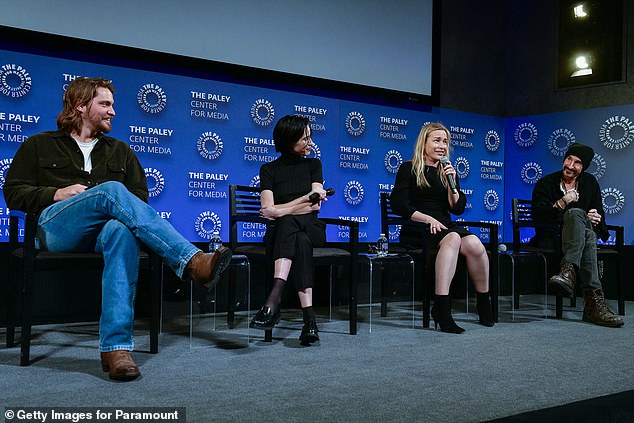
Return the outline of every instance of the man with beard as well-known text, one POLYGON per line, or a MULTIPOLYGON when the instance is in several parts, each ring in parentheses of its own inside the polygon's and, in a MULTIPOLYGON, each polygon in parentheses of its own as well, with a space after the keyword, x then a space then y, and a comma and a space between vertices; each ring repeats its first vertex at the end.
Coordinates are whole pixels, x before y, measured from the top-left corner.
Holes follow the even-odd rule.
POLYGON ((114 117, 114 89, 110 81, 100 78, 77 78, 68 87, 63 99, 63 109, 57 119, 58 130, 40 133, 29 137, 18 149, 7 173, 3 190, 7 206, 11 209, 38 214, 37 240, 40 249, 56 252, 96 252, 104 254, 104 267, 102 277, 102 312, 100 320, 100 348, 102 369, 109 372, 109 378, 117 380, 133 380, 141 374, 130 354, 134 347, 133 338, 134 306, 139 263, 139 243, 143 244, 164 259, 166 264, 180 277, 211 291, 231 259, 231 251, 224 246, 212 254, 206 254, 185 239, 148 204, 148 191, 145 173, 137 158, 128 145, 105 134, 111 130, 111 122, 114 117))
MULTIPOLYGON (((609 309, 605 301, 598 272, 597 249, 597 238, 607 241, 609 235, 605 221, 599 184, 594 176, 586 172, 594 156, 594 152, 591 147, 578 143, 572 143, 564 155, 562 170, 546 175, 537 182, 533 191, 532 198, 534 220, 539 223, 556 223, 562 225, 561 240, 563 256, 559 274, 550 278, 548 285, 549 293, 570 297, 574 294, 574 285, 578 279, 584 291, 584 304, 583 320, 594 324, 611 327, 619 327, 624 324, 623 320, 609 309)), ((532 243, 539 245, 551 245, 554 234, 538 229, 532 243)))

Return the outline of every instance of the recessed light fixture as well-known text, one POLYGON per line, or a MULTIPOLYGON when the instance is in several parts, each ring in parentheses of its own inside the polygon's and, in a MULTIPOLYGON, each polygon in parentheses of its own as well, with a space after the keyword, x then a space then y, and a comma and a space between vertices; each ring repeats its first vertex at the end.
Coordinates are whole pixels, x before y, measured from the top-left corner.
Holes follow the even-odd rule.
POLYGON ((584 9, 584 3, 581 3, 573 8, 575 18, 584 18, 588 16, 588 14, 584 9))
POLYGON ((579 55, 575 60, 575 65, 577 69, 571 74, 571 77, 575 77, 587 75, 592 75, 592 69, 588 60, 587 56, 583 55, 579 55))

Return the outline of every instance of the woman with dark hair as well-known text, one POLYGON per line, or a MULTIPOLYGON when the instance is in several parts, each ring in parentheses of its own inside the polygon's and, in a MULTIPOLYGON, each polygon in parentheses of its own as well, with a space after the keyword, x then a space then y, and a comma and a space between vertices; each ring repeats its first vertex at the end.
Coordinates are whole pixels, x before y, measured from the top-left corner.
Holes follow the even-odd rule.
MULTIPOLYGON (((465 211, 466 196, 460 189, 455 170, 449 161, 450 145, 450 134, 446 127, 438 123, 431 123, 422 127, 415 146, 412 160, 405 162, 400 166, 391 195, 392 204, 395 212, 408 219, 430 224, 430 247, 438 249, 435 264, 435 301, 431 312, 436 328, 440 325, 441 332, 461 333, 465 330, 460 328, 452 318, 449 294, 450 285, 456 270, 459 254, 465 257, 469 275, 473 282, 476 291, 479 322, 485 326, 494 326, 494 320, 489 297, 489 263, 486 250, 477 236, 451 221, 450 214, 460 215, 465 211), (448 181, 449 177, 454 178, 455 191, 448 181)), ((404 226, 399 240, 404 243, 419 246, 422 238, 421 227, 404 226)))
POLYGON ((326 194, 323 186, 322 165, 318 158, 307 158, 311 151, 311 129, 307 118, 293 115, 288 115, 281 118, 274 128, 273 137, 276 151, 282 154, 277 159, 261 166, 260 171, 261 203, 260 215, 273 221, 268 225, 265 240, 268 250, 273 255, 274 267, 274 280, 273 287, 267 299, 250 323, 250 328, 271 329, 281 318, 279 306, 286 281, 291 278, 297 291, 303 314, 304 325, 299 339, 303 345, 309 345, 319 340, 318 330, 312 305, 313 272, 312 265, 312 249, 325 243, 325 224, 316 218, 326 194), (319 200, 313 201, 309 198, 312 193, 318 193, 319 200))

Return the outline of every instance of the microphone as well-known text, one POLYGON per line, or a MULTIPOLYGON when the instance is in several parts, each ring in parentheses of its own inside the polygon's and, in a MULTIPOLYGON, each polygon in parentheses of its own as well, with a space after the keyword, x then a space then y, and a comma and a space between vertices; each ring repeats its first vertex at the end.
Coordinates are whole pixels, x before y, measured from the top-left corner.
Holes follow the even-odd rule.
MULTIPOLYGON (((456 183, 454 177, 454 175, 447 175, 447 178, 448 182, 453 194, 458 194, 458 191, 456 187, 456 183)), ((449 164, 449 160, 446 156, 442 156, 440 160, 440 162, 443 168, 444 168, 449 164)))
MULTIPOLYGON (((313 205, 317 203, 320 199, 320 195, 316 192, 314 193, 313 193, 309 196, 309 200, 313 205)), ((326 190, 326 194, 327 196, 331 196, 334 195, 335 191, 335 189, 333 188, 327 188, 326 190)))
POLYGON ((498 245, 498 252, 502 254, 506 253, 507 249, 507 247, 504 243, 498 245))

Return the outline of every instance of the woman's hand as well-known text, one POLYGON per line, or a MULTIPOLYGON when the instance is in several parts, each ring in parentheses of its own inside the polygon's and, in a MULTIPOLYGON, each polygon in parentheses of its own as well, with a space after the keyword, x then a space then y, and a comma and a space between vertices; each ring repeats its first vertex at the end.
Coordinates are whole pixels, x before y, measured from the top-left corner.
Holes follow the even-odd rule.
POLYGON ((307 201, 311 203, 312 204, 316 204, 320 201, 327 201, 326 194, 327 196, 326 191, 322 188, 315 188, 308 194, 307 195, 307 201), (319 200, 315 201, 311 200, 311 196, 315 195, 315 193, 319 200))
POLYGON ((281 216, 280 210, 274 206, 262 206, 259 211, 259 215, 267 219, 273 220, 281 216))
POLYGON ((441 160, 440 167, 444 175, 446 176, 453 175, 455 179, 456 171, 451 162, 447 161, 443 163, 441 160))
POLYGON ((430 216, 427 222, 430 226, 430 231, 432 235, 438 233, 443 230, 448 228, 447 227, 437 220, 431 217, 430 216))

